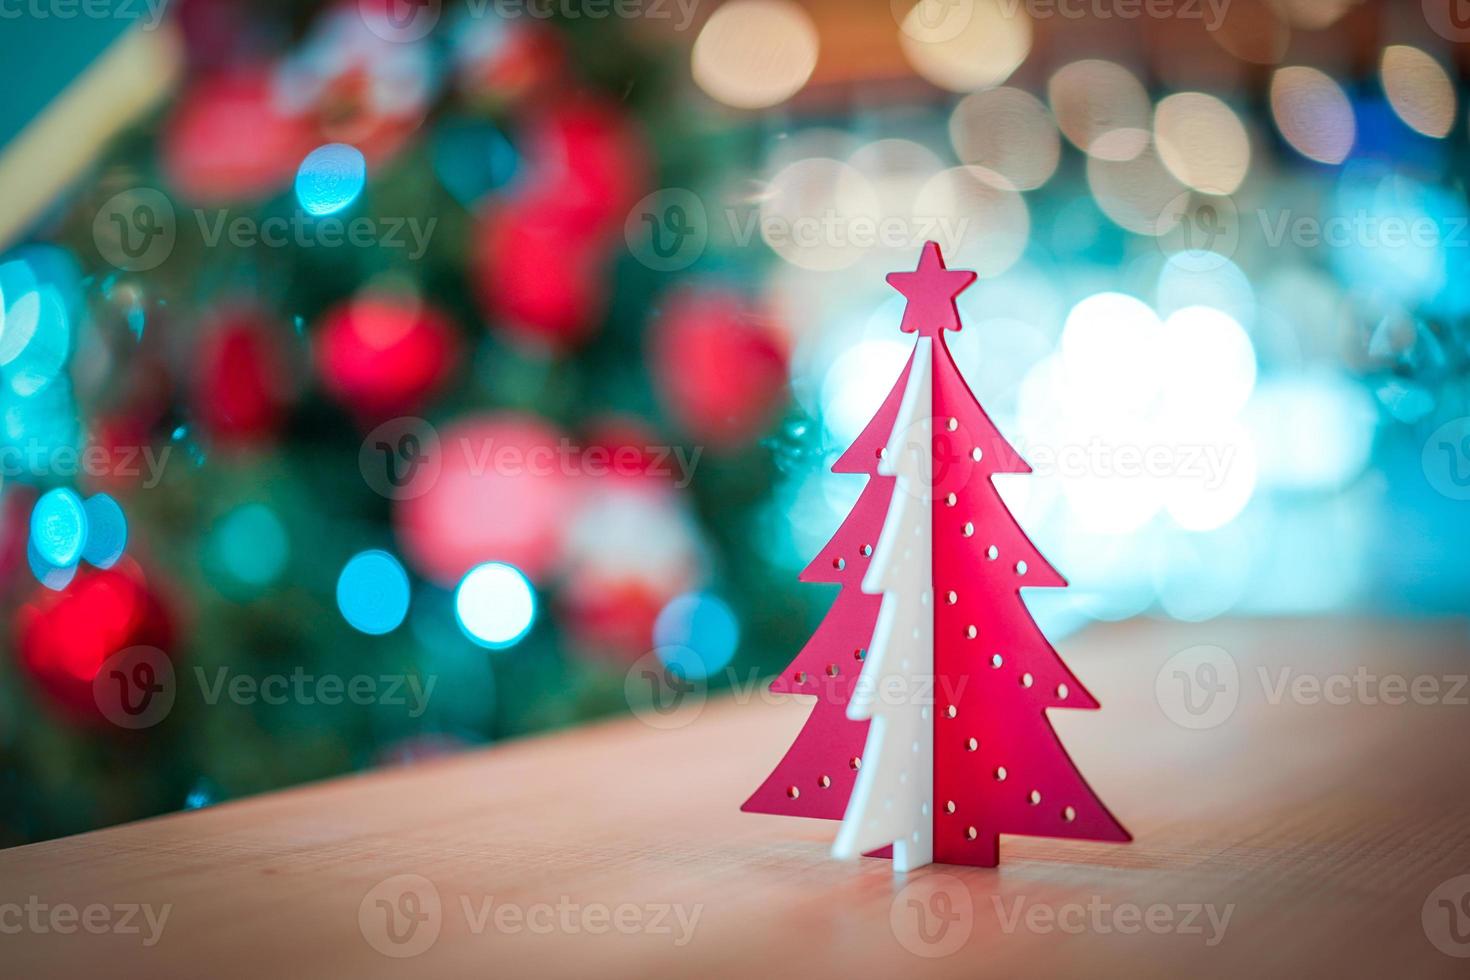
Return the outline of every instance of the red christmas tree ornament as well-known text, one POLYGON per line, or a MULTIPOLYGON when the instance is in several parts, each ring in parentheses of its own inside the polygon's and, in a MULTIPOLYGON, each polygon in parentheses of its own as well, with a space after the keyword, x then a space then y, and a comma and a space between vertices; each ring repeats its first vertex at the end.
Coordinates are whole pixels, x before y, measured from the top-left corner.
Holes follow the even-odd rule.
POLYGON ((548 24, 524 18, 515 20, 471 16, 461 18, 455 27, 453 47, 457 88, 470 98, 493 105, 517 105, 527 98, 555 91, 567 74, 565 45, 559 32, 548 24))
POLYGON ((943 331, 961 329, 954 298, 975 279, 974 273, 946 270, 937 245, 927 243, 916 272, 891 274, 888 281, 909 298, 901 329, 919 334, 911 360, 876 416, 834 470, 869 473, 870 483, 851 514, 803 577, 833 576, 844 588, 820 628, 773 690, 817 695, 812 716, 776 770, 744 806, 758 812, 842 818, 832 852, 845 859, 891 847, 895 870, 909 870, 933 862, 995 867, 1001 833, 1125 842, 1131 838, 1085 783, 1048 723, 1047 709, 1099 707, 1040 632, 1021 599, 1020 588, 1065 586, 1012 518, 990 479, 997 473, 1030 472, 982 410, 947 350, 943 331), (855 659, 862 672, 854 678, 845 670, 855 659))
POLYGON ((649 167, 648 152, 643 135, 627 112, 619 104, 588 96, 577 96, 534 113, 526 120, 520 141, 527 161, 528 181, 520 196, 536 215, 549 216, 574 232, 600 237, 622 227, 630 208, 646 191, 649 167))
POLYGON ((293 395, 290 364, 281 339, 282 328, 250 310, 234 310, 221 314, 203 331, 196 356, 192 397, 196 416, 216 444, 239 446, 255 445, 270 438, 276 431, 293 395))
POLYGON ((273 67, 266 65, 248 65, 201 78, 188 89, 164 127, 162 161, 170 186, 185 200, 200 203, 247 201, 267 197, 288 185, 304 155, 318 143, 309 120, 286 110, 276 99, 273 67))
POLYGON ((654 327, 651 345, 651 368, 660 392, 673 415, 694 438, 718 449, 734 448, 749 442, 763 431, 786 398, 787 370, 785 349, 766 319, 735 294, 721 290, 686 288, 670 296, 654 327))
POLYGON ((160 596, 149 584, 136 563, 126 557, 107 571, 83 567, 66 587, 58 592, 38 587, 33 596, 18 609, 12 624, 14 645, 23 668, 54 701, 79 721, 103 722, 92 683, 103 664, 111 655, 135 646, 150 646, 169 652, 173 636, 173 620, 160 596))
POLYGON ((366 423, 411 412, 421 407, 445 382, 459 353, 459 336, 449 317, 415 297, 369 292, 337 306, 327 312, 313 340, 315 366, 327 392, 366 423))

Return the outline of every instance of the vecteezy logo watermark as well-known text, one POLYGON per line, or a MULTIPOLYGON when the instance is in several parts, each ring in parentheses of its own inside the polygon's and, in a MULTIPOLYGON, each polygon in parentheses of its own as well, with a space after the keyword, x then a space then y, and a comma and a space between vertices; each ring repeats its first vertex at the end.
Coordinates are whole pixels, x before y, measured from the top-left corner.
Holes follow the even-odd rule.
POLYGON ((1094 894, 1088 901, 1057 904, 1030 902, 1022 895, 1010 901, 994 894, 991 899, 1001 930, 1008 935, 1020 930, 1043 935, 1059 932, 1074 935, 1086 933, 1131 935, 1146 932, 1156 935, 1201 936, 1205 946, 1213 948, 1222 941, 1235 908, 1233 903, 1220 906, 1210 903, 1152 903, 1144 905, 1130 902, 1115 902, 1094 894))
POLYGON ((405 958, 416 956, 428 950, 437 940, 442 927, 442 907, 439 894, 432 882, 420 875, 404 874, 391 877, 378 883, 364 895, 358 909, 358 924, 363 937, 376 951, 388 957, 405 958))
MULTIPOLYGON (((292 672, 257 676, 233 672, 230 667, 219 667, 210 672, 196 665, 191 673, 205 705, 212 707, 224 702, 243 706, 292 704, 333 707, 342 705, 404 707, 411 719, 423 716, 438 680, 437 674, 422 678, 415 674, 352 675, 312 674, 297 666, 292 672)), ((171 713, 179 692, 179 683, 171 660, 163 651, 151 646, 134 646, 107 658, 93 679, 93 698, 103 716, 120 727, 135 730, 156 726, 171 713)))
POLYGON ((384 422, 369 433, 359 450, 359 470, 370 488, 388 499, 409 499, 427 493, 437 483, 448 453, 457 454, 455 459, 470 476, 541 477, 558 474, 570 477, 668 477, 680 490, 690 484, 704 449, 670 445, 622 446, 579 445, 565 436, 557 442, 529 446, 463 437, 444 442, 430 423, 417 417, 402 417, 384 422))
POLYGON ((924 958, 938 958, 948 956, 960 950, 968 940, 974 927, 974 903, 970 892, 959 878, 945 873, 925 873, 901 889, 891 902, 889 920, 891 931, 899 943, 909 952, 924 958))
POLYGON ((359 451, 359 467, 364 480, 373 491, 388 499, 399 500, 415 498, 428 492, 436 483, 442 469, 443 459, 437 430, 425 420, 415 417, 400 417, 384 422, 368 433, 359 451))
POLYGON ((903 32, 915 40, 928 43, 940 43, 952 40, 960 35, 970 23, 974 12, 974 0, 890 0, 891 11, 903 32))
POLYGON ((132 21, 142 30, 155 30, 162 21, 169 0, 0 0, 0 21, 24 18, 35 20, 52 19, 66 21, 78 19, 132 21))
MULTIPOLYGON (((410 261, 417 261, 425 255, 439 218, 311 216, 302 211, 260 218, 252 215, 234 214, 228 209, 208 210, 196 207, 191 211, 202 247, 213 249, 224 243, 239 249, 296 247, 333 249, 343 247, 404 250, 410 261)), ((93 238, 100 255, 117 268, 133 272, 151 270, 167 260, 176 247, 179 230, 175 209, 167 197, 154 188, 140 187, 123 191, 106 200, 93 220, 93 238)))
POLYGON ((1422 7, 1425 20, 1434 31, 1447 40, 1457 43, 1470 42, 1470 0, 1422 0, 1422 7))
POLYGON ((1104 21, 1114 20, 1131 21, 1142 19, 1161 20, 1200 21, 1207 31, 1216 31, 1223 25, 1231 0, 1000 0, 1000 8, 1009 18, 1024 10, 1032 19, 1043 20, 1054 18, 1069 20, 1090 19, 1104 21))
POLYGON ((694 651, 679 647, 650 651, 634 662, 625 675, 624 689, 625 699, 633 713, 648 726, 659 730, 670 730, 685 727, 699 717, 705 707, 707 686, 702 678, 690 678, 681 664, 699 663, 700 659, 694 651))
MULTIPOLYGON (((467 17, 477 19, 492 17, 503 22, 522 18, 570 20, 640 19, 674 21, 672 29, 682 32, 692 25, 699 0, 467 0, 462 9, 467 17)), ((413 42, 425 37, 438 22, 442 12, 440 0, 358 0, 359 13, 367 27, 384 40, 399 42, 413 42)))
POLYGON ((686 268, 700 258, 708 243, 709 231, 707 214, 703 203, 695 193, 683 188, 667 188, 648 194, 633 207, 625 220, 624 235, 631 254, 645 266, 656 271, 669 272, 686 268))
POLYGON ((1470 873, 1452 878, 1440 884, 1427 896, 1421 910, 1421 921, 1426 936, 1437 949, 1449 956, 1459 958, 1470 958, 1470 873))
POLYGON ((1449 421, 1437 428, 1426 441, 1422 450, 1421 463, 1427 480, 1434 489, 1449 499, 1460 501, 1470 500, 1470 417, 1461 417, 1449 421))
MULTIPOLYGON (((553 901, 508 902, 491 895, 459 894, 457 906, 470 934, 478 937, 490 932, 507 935, 605 934, 667 936, 677 949, 690 943, 703 910, 703 904, 661 903, 619 903, 581 902, 562 894, 553 901)), ((438 890, 430 880, 414 873, 387 878, 370 889, 359 904, 358 921, 361 934, 373 948, 387 957, 407 958, 423 954, 436 943, 444 924, 445 910, 438 890)))
POLYGON ((1166 660, 1156 675, 1155 688, 1156 699, 1163 712, 1170 720, 1184 728, 1199 730, 1213 728, 1225 722, 1235 711, 1240 695, 1239 671, 1235 659, 1219 646, 1199 645, 1179 651, 1166 660))
POLYGON ((117 268, 131 272, 145 271, 155 268, 168 258, 175 245, 177 229, 173 205, 163 193, 153 188, 139 187, 123 191, 111 197, 100 207, 93 221, 93 238, 100 255, 117 268))
POLYGON ((73 479, 83 475, 92 478, 138 480, 140 488, 151 489, 158 485, 174 447, 169 444, 157 449, 151 446, 109 446, 90 444, 80 449, 69 446, 58 446, 36 438, 29 439, 0 446, 0 478, 31 477, 51 477, 73 479))
POLYGON ((81 931, 93 935, 140 936, 142 947, 151 948, 159 942, 173 907, 171 903, 157 906, 147 903, 92 903, 81 907, 71 903, 49 903, 32 894, 24 903, 10 902, 0 903, 0 935, 41 934, 73 935, 81 931))
POLYGON ((162 650, 141 644, 116 653, 103 662, 92 683, 94 701, 104 717, 121 728, 135 730, 151 727, 162 721, 172 709, 177 691, 172 661, 162 650))
POLYGON ((1201 272, 1210 271, 1224 264, 1237 250, 1240 237, 1240 216, 1230 196, 1203 194, 1187 190, 1171 199, 1165 206, 1156 222, 1156 227, 1163 232, 1154 239, 1166 256, 1185 251, 1196 257, 1191 267, 1201 272))

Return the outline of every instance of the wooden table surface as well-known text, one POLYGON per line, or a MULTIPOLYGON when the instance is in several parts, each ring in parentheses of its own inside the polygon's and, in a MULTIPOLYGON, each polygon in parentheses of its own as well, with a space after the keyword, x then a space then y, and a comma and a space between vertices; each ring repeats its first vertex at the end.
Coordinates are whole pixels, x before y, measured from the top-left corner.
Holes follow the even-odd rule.
POLYGON ((800 702, 714 698, 670 730, 629 718, 412 767, 369 774, 0 853, 0 974, 9 977, 719 977, 1463 976, 1469 971, 1470 805, 1470 629, 1465 624, 1295 621, 1098 627, 1059 645, 1104 709, 1051 713, 1060 734, 1095 787, 1138 839, 1126 846, 1004 837, 999 870, 931 866, 897 881, 884 860, 838 863, 827 857, 832 823, 739 813, 738 805, 777 760, 807 714, 800 702), (1184 678, 1207 682, 1218 700, 1184 690, 1184 678))

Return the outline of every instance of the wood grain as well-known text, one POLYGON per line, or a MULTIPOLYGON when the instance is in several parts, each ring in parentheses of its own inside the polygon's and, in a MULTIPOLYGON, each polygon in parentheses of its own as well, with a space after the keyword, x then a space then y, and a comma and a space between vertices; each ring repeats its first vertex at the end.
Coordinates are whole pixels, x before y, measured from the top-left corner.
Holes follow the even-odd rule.
POLYGON ((886 861, 832 862, 830 823, 744 814, 736 809, 799 729, 807 708, 757 697, 712 699, 686 727, 660 731, 631 718, 414 767, 365 775, 0 853, 0 972, 12 977, 472 976, 476 977, 1021 976, 1459 976, 1470 966, 1430 941, 1451 913, 1427 899, 1442 883, 1470 872, 1470 690, 1453 688, 1470 667, 1470 632, 1464 624, 1293 621, 1175 626, 1137 624, 1095 629, 1059 647, 1103 705, 1102 712, 1052 712, 1058 730, 1094 786, 1138 839, 1125 846, 1006 837, 999 870, 932 866, 895 881, 886 861), (1162 711, 1154 684, 1169 656, 1195 644, 1219 645, 1239 667, 1239 704, 1225 722, 1203 730, 1184 729, 1162 711), (22 919, 37 905, 169 908, 156 944, 120 931, 63 933, 22 919), (397 875, 429 881, 441 906, 399 947, 386 937, 383 905, 398 909, 397 875), (1356 685, 1342 705, 1304 691, 1274 698, 1284 668, 1288 678, 1343 676, 1356 685), (1386 675, 1431 678, 1438 693, 1402 704, 1365 703, 1398 688, 1381 684, 1386 675), (372 944, 400 953, 438 928, 437 938, 414 957, 391 958, 372 944))

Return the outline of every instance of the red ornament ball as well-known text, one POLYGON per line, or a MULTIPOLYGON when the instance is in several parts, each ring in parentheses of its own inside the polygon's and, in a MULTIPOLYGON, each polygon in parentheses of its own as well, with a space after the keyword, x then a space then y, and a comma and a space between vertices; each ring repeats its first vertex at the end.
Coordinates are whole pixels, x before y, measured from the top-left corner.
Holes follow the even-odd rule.
POLYGON ((13 642, 22 666, 54 703, 78 720, 100 722, 105 719, 94 696, 93 682, 105 661, 112 655, 135 646, 150 646, 168 652, 173 640, 172 617, 158 593, 152 589, 137 564, 126 557, 107 571, 82 566, 69 586, 54 592, 38 586, 30 599, 19 608, 12 622, 13 642))
POLYGON ((457 330, 448 316, 416 298, 384 294, 365 294, 329 310, 314 337, 315 366, 329 395, 367 422, 410 412, 424 404, 445 382, 461 349, 457 330))
POLYGON ((395 531, 405 558, 423 576, 445 586, 452 586, 472 567, 491 560, 513 564, 533 580, 543 577, 556 565, 576 495, 569 454, 571 447, 560 431, 536 416, 505 412, 466 417, 438 431, 437 446, 424 447, 426 452, 440 455, 437 478, 415 486, 415 494, 396 502, 395 531))
POLYGON ((642 132, 619 104, 581 95, 537 113, 524 125, 521 138, 529 182, 522 190, 522 200, 540 220, 555 220, 575 232, 601 236, 622 227, 629 209, 644 195, 648 181, 649 155, 642 132))
POLYGON ((606 269, 607 251, 605 244, 557 216, 555 211, 542 211, 530 204, 518 202, 488 212, 479 225, 474 260, 476 290, 490 324, 524 346, 556 352, 574 347, 589 335, 605 314, 607 303, 606 269))
POLYGON ((787 397, 787 367, 784 346, 769 320, 732 292, 689 287, 670 296, 652 329, 651 368, 661 395, 672 414, 691 436, 717 449, 736 448, 749 442, 765 429, 787 397))
POLYGON ((289 184, 303 156, 318 143, 309 120, 278 103, 272 67, 251 64, 203 77, 188 89, 165 125, 162 140, 162 164, 171 188, 184 200, 201 203, 257 200, 272 195, 289 184))
POLYGON ((234 310, 222 314, 204 328, 197 351, 192 394, 195 416, 214 443, 229 446, 250 446, 268 440, 277 430, 294 394, 289 360, 283 341, 284 327, 251 310, 234 310))

